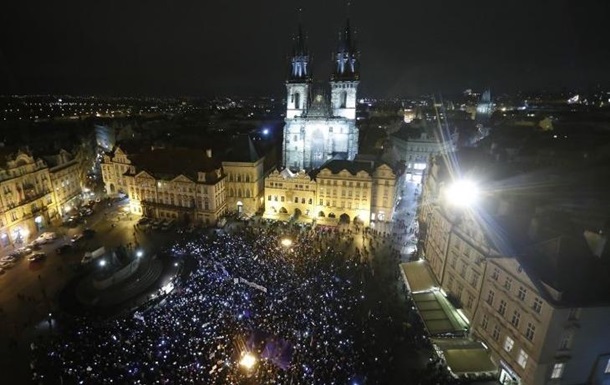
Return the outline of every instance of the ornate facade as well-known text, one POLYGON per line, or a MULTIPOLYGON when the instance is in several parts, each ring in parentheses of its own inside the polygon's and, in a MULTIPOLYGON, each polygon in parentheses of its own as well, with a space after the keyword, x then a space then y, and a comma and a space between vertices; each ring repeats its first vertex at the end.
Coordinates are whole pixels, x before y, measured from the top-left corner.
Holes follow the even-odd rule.
POLYGON ((291 216, 328 224, 347 223, 359 223, 367 226, 376 221, 390 221, 392 216, 398 194, 398 174, 385 163, 334 160, 329 162, 310 174, 303 172, 293 173, 288 169, 275 171, 265 179, 266 211, 265 216, 269 218, 287 219, 291 216))
POLYGON ((41 158, 36 157, 28 151, 19 150, 15 153, 7 154, 0 164, 0 248, 11 246, 23 246, 33 239, 37 233, 55 221, 59 221, 61 216, 70 209, 69 204, 81 198, 82 185, 81 174, 82 164, 68 152, 61 149, 58 154, 41 158))
POLYGON ((104 156, 102 166, 103 177, 108 192, 122 192, 130 196, 130 212, 154 218, 194 221, 206 224, 214 224, 227 211, 225 186, 226 174, 220 161, 212 156, 212 150, 170 149, 149 150, 128 154, 119 147, 104 156))
POLYGON ((306 47, 304 37, 300 28, 296 40, 290 67, 290 74, 286 82, 287 92, 287 107, 283 143, 283 164, 294 171, 316 169, 332 158, 353 160, 358 151, 358 129, 356 125, 356 112, 357 90, 359 82, 359 70, 358 53, 353 43, 349 20, 344 30, 337 50, 334 56, 334 68, 330 83, 330 97, 321 89, 312 89, 312 79, 309 54, 306 47))

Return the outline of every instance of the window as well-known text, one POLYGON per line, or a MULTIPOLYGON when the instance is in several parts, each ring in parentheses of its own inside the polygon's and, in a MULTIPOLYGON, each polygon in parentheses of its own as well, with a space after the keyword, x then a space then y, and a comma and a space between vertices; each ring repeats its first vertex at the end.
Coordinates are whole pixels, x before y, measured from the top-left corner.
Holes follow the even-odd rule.
POLYGON ((521 367, 525 369, 527 362, 528 358, 528 354, 522 349, 521 349, 518 356, 518 363, 521 367))
POLYGON ((284 196, 280 196, 280 201, 283 202, 285 201, 285 197, 284 196))
POLYGON ((567 350, 571 348, 572 341, 573 337, 573 333, 572 331, 568 331, 563 335, 559 348, 561 350, 567 350))
POLYGON ((503 300, 501 300, 500 303, 498 310, 498 312, 502 315, 504 315, 506 310, 506 302, 503 300))
POLYGON ((464 262, 461 267, 461 269, 460 276, 465 279, 466 274, 467 266, 464 262))
POLYGON ((486 302, 490 305, 493 306, 493 303, 495 294, 491 289, 488 294, 486 302))
POLYGON ((519 287, 518 298, 523 301, 523 299, 524 301, 526 296, 527 290, 522 286, 521 286, 519 287))
POLYGON ((512 317, 511 322, 512 325, 517 328, 519 326, 520 318, 520 313, 516 310, 515 310, 512 317))
POLYGON ((299 201, 298 197, 295 197, 294 199, 294 203, 298 203, 299 201))
POLYGON ((534 302, 532 307, 535 312, 539 314, 541 313, 542 304, 542 300, 538 298, 536 298, 535 297, 534 302))
POLYGON ((551 377, 551 379, 558 379, 562 376, 565 364, 563 363, 556 363, 553 367, 551 377))
POLYGON ((466 304, 466 308, 471 309, 473 308, 474 298, 471 294, 468 294, 468 298, 466 304))
POLYGON ((526 331, 525 336, 529 341, 533 341, 535 333, 536 328, 532 323, 528 323, 526 331))
POLYGON ((512 286, 512 278, 508 277, 507 276, 504 285, 504 287, 505 289, 510 290, 512 286))
POLYGON ((579 318, 580 313, 579 308, 571 308, 569 313, 568 318, 570 320, 578 320, 579 318))
POLYGON ((512 349, 514 345, 514 341, 511 337, 507 336, 506 336, 504 344, 504 350, 508 352, 510 352, 512 349))
POLYGON ((481 321, 481 326, 483 330, 487 330, 489 320, 487 314, 484 314, 481 321))
POLYGON ((499 270, 498 268, 494 268, 494 270, 492 274, 492 279, 496 280, 497 282, 499 275, 499 270))
POLYGON ((492 334, 492 338, 496 341, 498 341, 500 333, 500 329, 498 325, 495 325, 492 334))

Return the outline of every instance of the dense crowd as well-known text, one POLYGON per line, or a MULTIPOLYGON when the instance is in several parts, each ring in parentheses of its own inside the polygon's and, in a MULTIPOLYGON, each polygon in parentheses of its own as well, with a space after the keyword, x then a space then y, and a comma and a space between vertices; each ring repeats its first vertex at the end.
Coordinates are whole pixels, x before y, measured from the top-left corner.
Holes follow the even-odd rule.
POLYGON ((365 305, 365 286, 371 272, 365 250, 354 247, 354 238, 365 234, 341 233, 335 230, 295 225, 267 225, 247 227, 237 232, 191 237, 174 245, 169 252, 176 258, 184 259, 184 266, 190 270, 161 301, 126 316, 100 321, 82 319, 61 330, 56 338, 35 350, 36 357, 32 364, 35 378, 38 383, 128 384, 235 384, 244 382, 290 384, 355 384, 367 382, 367 377, 387 364, 388 357, 377 356, 366 346, 371 343, 370 323, 376 318, 365 305), (245 351, 258 359, 250 369, 239 364, 245 351))

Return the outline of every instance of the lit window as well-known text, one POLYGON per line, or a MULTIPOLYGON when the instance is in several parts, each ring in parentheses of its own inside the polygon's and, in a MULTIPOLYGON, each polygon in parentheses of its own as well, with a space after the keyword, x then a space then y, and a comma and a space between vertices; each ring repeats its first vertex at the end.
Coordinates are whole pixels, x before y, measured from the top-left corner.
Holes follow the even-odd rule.
POLYGON ((518 358, 518 363, 521 367, 525 369, 527 362, 528 358, 528 354, 522 349, 521 348, 518 358))
POLYGON ((504 347, 504 349, 508 352, 510 352, 512 349, 514 345, 514 341, 511 337, 507 336, 505 340, 504 347))
POLYGON ((552 373, 551 375, 551 379, 558 379, 562 376, 565 364, 563 363, 556 363, 553 367, 552 373))

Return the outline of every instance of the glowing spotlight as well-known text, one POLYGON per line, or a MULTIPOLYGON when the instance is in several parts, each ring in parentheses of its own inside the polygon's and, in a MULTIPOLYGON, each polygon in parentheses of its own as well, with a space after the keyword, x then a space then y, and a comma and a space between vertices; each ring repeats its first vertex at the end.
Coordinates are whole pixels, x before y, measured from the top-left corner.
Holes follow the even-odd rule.
POLYGON ((281 245, 285 247, 288 247, 292 246, 293 243, 291 239, 287 238, 285 238, 281 240, 281 245))
POLYGON ((262 134, 264 135, 268 135, 269 133, 269 129, 266 128, 262 130, 262 134))
POLYGON ((99 266, 102 267, 106 266, 107 263, 105 259, 101 259, 99 262, 99 266))
POLYGON ((256 363, 257 361, 255 356, 248 352, 245 352, 239 362, 239 365, 243 367, 248 370, 252 369, 256 363))
POLYGON ((143 257, 144 254, 142 250, 138 250, 136 253, 136 256, 139 258, 143 257))
POLYGON ((469 206, 476 202, 478 198, 479 194, 479 189, 477 185, 473 182, 468 180, 462 180, 454 182, 452 185, 450 185, 446 191, 446 197, 450 203, 456 206, 464 207, 469 206))

